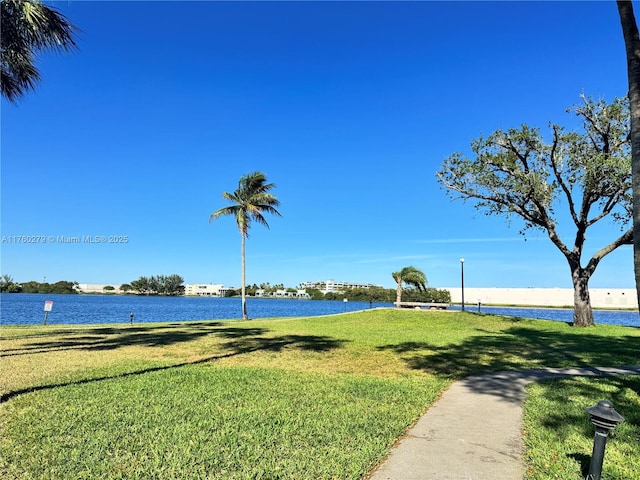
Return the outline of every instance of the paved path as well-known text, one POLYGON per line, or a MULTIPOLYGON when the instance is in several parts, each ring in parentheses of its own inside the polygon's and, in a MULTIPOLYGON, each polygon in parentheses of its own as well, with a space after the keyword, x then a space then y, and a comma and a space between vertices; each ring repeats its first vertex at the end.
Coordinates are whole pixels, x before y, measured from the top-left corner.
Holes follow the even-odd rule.
POLYGON ((523 444, 521 436, 522 420, 522 406, 525 396, 525 386, 530 382, 554 377, 640 374, 640 366, 613 368, 583 368, 553 369, 501 372, 472 376, 452 384, 435 404, 425 413, 392 450, 390 454, 369 478, 375 480, 518 480, 524 478, 525 468, 522 460, 523 444))

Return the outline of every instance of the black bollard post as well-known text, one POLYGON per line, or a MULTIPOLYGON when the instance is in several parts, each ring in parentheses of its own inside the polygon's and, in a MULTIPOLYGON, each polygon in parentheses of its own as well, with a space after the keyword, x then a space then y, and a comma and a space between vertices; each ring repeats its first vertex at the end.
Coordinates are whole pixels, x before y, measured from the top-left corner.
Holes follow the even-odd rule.
POLYGON ((130 324, 134 323, 133 322, 134 317, 134 313, 132 311, 130 314, 130 324))
POLYGON ((612 404, 607 400, 600 400, 596 406, 585 408, 591 418, 591 422, 596 428, 594 439, 594 443, 587 480, 600 480, 601 478, 605 448, 609 432, 618 424, 624 421, 624 418, 615 411, 612 404))

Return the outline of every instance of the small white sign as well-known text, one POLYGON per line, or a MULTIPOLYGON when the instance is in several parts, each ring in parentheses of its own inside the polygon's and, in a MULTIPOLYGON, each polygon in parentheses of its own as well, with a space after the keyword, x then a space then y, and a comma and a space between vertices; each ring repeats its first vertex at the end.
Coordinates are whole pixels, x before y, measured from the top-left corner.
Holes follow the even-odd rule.
POLYGON ((44 306, 44 310, 45 312, 49 312, 52 311, 53 303, 53 301, 45 301, 44 306))

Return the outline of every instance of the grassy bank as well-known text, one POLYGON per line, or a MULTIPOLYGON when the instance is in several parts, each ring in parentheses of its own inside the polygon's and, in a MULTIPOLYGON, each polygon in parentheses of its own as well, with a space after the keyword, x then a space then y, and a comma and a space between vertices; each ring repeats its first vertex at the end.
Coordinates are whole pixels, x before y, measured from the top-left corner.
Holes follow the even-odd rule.
POLYGON ((299 479, 362 478, 385 454, 395 439, 429 407, 450 381, 477 372, 524 368, 602 365, 612 366, 638 363, 639 329, 607 326, 576 330, 563 323, 477 315, 470 313, 376 310, 367 312, 316 318, 133 325, 2 327, 2 435, 0 439, 0 478, 294 478, 299 479))

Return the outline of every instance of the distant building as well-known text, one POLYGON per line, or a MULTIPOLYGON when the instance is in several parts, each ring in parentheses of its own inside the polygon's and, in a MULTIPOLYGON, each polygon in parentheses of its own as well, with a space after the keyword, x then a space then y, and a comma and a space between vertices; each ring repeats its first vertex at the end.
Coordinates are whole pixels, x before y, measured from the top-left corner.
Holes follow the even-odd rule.
POLYGON ((221 286, 220 290, 219 288, 218 296, 223 297, 230 291, 234 290, 239 292, 241 289, 238 287, 225 287, 221 286))
POLYGON ((372 287, 379 287, 376 285, 365 283, 343 282, 337 282, 333 280, 325 280, 327 281, 305 282, 300 285, 301 289, 318 289, 324 294, 336 292, 341 292, 347 289, 368 289, 372 287))
POLYGON ((230 288, 226 288, 221 284, 190 284, 185 286, 185 296, 224 296, 229 289, 230 288))
POLYGON ((274 292, 267 293, 264 289, 258 289, 255 293, 255 297, 270 298, 281 298, 304 299, 311 299, 310 295, 303 289, 299 289, 294 292, 288 291, 283 289, 279 289, 274 292))

